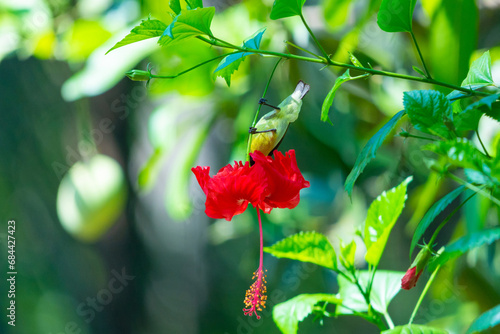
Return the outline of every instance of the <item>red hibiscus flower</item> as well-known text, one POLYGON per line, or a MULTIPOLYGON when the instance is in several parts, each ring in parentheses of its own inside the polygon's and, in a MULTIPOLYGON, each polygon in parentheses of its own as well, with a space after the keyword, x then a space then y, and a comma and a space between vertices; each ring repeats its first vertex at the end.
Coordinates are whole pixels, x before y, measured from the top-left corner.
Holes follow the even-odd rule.
POLYGON ((246 307, 243 311, 245 315, 256 315, 257 319, 261 319, 257 312, 265 307, 267 296, 265 273, 263 266, 263 240, 260 210, 270 213, 273 208, 287 208, 291 209, 297 206, 300 200, 300 190, 310 186, 309 182, 304 179, 297 165, 294 150, 289 150, 285 156, 279 152, 275 152, 275 159, 264 156, 259 150, 251 154, 255 163, 252 167, 248 163, 235 162, 234 166, 228 165, 223 168, 213 177, 209 176, 210 167, 199 167, 191 168, 207 198, 205 204, 205 213, 210 217, 219 219, 224 218, 229 221, 235 215, 242 213, 250 203, 256 208, 259 222, 260 240, 260 257, 259 266, 253 277, 255 281, 247 291, 244 302, 246 307))

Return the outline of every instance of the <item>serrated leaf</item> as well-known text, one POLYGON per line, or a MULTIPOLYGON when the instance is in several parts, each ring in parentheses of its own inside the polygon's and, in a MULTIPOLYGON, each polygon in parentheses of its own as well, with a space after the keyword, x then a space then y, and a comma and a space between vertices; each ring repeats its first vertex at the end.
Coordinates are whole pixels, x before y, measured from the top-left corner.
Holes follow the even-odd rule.
POLYGON ((476 319, 474 321, 465 334, 470 334, 483 331, 490 328, 494 327, 500 324, 500 305, 498 305, 493 308, 487 311, 482 314, 476 319))
POLYGON ((340 88, 341 84, 347 81, 354 79, 354 78, 350 76, 349 70, 347 70, 347 71, 336 79, 334 84, 330 91, 329 92, 323 103, 321 113, 321 121, 325 122, 329 121, 328 122, 333 125, 329 117, 329 111, 331 106, 332 106, 336 91, 340 88))
POLYGON ((370 264, 376 267, 379 262, 385 247, 391 231, 404 207, 407 196, 406 192, 408 183, 412 181, 411 175, 399 185, 388 191, 385 191, 372 202, 368 210, 364 230, 364 240, 367 250, 365 256, 365 260, 370 264))
POLYGON ((410 253, 410 258, 417 243, 423 235, 427 229, 437 216, 450 204, 466 189, 465 186, 461 186, 446 195, 434 204, 426 213, 418 225, 415 231, 411 242, 410 253))
POLYGON ((479 118, 483 114, 500 122, 500 102, 497 101, 500 99, 500 92, 483 98, 482 99, 471 104, 462 112, 465 113, 469 113, 476 117, 479 113, 479 118))
POLYGON ((351 197, 353 187, 355 182, 366 166, 376 155, 377 150, 382 144, 386 138, 389 133, 393 130, 399 120, 405 115, 405 111, 403 110, 394 115, 373 137, 372 136, 361 152, 358 156, 354 166, 347 178, 345 184, 345 189, 350 197, 351 197))
POLYGON ((270 19, 274 20, 282 18, 294 16, 302 14, 302 8, 306 0, 275 0, 270 15, 270 19))
POLYGON ((334 249, 326 237, 320 233, 312 232, 300 232, 300 233, 290 236, 276 243, 272 246, 264 248, 264 251, 269 253, 279 258, 287 258, 304 262, 309 262, 334 270, 337 268, 336 254, 334 249))
POLYGON ((451 104, 443 93, 433 90, 416 90, 404 93, 403 103, 406 111, 411 120, 412 123, 417 130, 442 137, 447 139, 452 138, 452 133, 449 128, 449 127, 453 119, 453 114, 451 104))
POLYGON ((412 20, 414 8, 415 8, 416 0, 382 0, 381 6, 377 16, 377 23, 381 29, 387 32, 412 32, 412 20))
MULTIPOLYGON (((480 88, 494 84, 493 82, 491 70, 491 59, 489 51, 486 51, 483 55, 474 61, 471 65, 468 72, 467 76, 463 81, 461 85, 462 87, 471 89, 476 90, 480 88)), ((448 99, 455 99, 467 95, 467 93, 454 90, 448 95, 448 99)))
POLYGON ((113 50, 126 45, 130 44, 147 39, 161 36, 164 31, 168 26, 162 22, 158 20, 152 20, 148 18, 147 20, 143 20, 140 25, 133 28, 130 33, 117 43, 110 49, 106 53, 106 54, 113 50))
MULTIPOLYGON (((387 312, 387 308, 392 300, 401 289, 401 278, 404 276, 405 272, 386 271, 378 270, 375 274, 372 285, 370 296, 371 305, 374 310, 383 314, 387 312)), ((359 312, 366 312, 368 307, 364 298, 357 285, 344 277, 339 275, 338 277, 339 291, 337 295, 342 301, 342 305, 347 307, 338 306, 335 311, 335 315, 348 314, 352 314, 353 310, 359 312)), ((373 274, 368 271, 359 271, 358 281, 361 287, 366 291, 370 280, 373 274)))
MULTIPOLYGON (((231 77, 234 72, 237 71, 244 57, 255 53, 249 52, 235 52, 223 58, 216 68, 214 72, 220 77, 224 78, 228 86, 230 86, 231 77)), ((242 47, 253 49, 259 49, 263 35, 267 28, 262 28, 252 35, 252 36, 245 40, 241 46, 242 47)))
POLYGON ((450 260, 460 256, 471 249, 479 247, 483 245, 490 244, 495 241, 500 239, 500 228, 496 228, 492 229, 487 229, 472 233, 465 236, 446 246, 444 250, 435 260, 430 263, 429 268, 430 271, 434 270, 438 265, 442 265, 450 260))
POLYGON ((327 294, 301 294, 285 302, 275 305, 273 309, 273 319, 275 323, 281 331, 282 333, 289 334, 296 334, 298 329, 298 323, 306 318, 310 314, 312 313, 315 305, 321 302, 336 304, 342 303, 340 299, 333 295, 327 294))
POLYGON ((456 138, 455 140, 443 141, 439 141, 423 146, 422 149, 431 151, 447 158, 447 162, 457 167, 464 168, 470 168, 478 170, 483 170, 485 161, 485 156, 477 150, 475 146, 466 138, 456 138))
POLYGON ((169 26, 165 28, 158 42, 161 46, 171 45, 175 43, 178 43, 185 39, 205 35, 212 36, 210 26, 215 13, 215 7, 208 7, 206 8, 197 8, 193 10, 181 10, 180 14, 177 15, 169 26))
POLYGON ((445 330, 441 329, 422 325, 418 325, 413 324, 409 325, 397 326, 392 329, 386 330, 380 333, 383 334, 447 334, 449 333, 445 330))

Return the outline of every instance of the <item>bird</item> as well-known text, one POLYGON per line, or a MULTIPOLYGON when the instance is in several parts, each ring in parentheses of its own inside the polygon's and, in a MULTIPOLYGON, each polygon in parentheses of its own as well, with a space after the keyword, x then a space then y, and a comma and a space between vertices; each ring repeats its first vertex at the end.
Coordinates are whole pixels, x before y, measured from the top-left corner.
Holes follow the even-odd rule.
MULTIPOLYGON (((310 91, 310 86, 300 79, 293 93, 286 98, 276 107, 267 103, 267 100, 261 99, 258 103, 274 108, 274 110, 262 116, 254 127, 250 127, 249 132, 252 136, 251 141, 250 154, 257 150, 267 156, 271 156, 278 147, 283 139, 288 129, 289 125, 297 119, 301 109, 303 97, 310 91)), ((252 165, 252 158, 250 160, 252 165)))

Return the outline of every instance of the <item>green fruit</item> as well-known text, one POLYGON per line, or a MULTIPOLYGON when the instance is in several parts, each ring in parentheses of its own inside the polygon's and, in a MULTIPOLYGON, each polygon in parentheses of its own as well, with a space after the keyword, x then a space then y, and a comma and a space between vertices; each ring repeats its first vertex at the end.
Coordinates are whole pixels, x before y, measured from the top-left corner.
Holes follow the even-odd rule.
POLYGON ((57 198, 57 213, 62 226, 70 234, 81 241, 92 242, 96 241, 106 233, 115 222, 125 207, 127 189, 124 174, 119 164, 109 157, 102 155, 97 155, 86 161, 81 161, 74 164, 63 178, 59 186, 57 198))

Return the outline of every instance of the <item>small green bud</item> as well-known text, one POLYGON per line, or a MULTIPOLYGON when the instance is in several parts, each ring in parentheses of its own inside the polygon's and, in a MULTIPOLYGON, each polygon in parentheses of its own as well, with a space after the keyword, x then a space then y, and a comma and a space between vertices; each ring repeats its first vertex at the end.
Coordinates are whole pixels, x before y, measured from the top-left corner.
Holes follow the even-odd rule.
POLYGON ((410 268, 413 267, 417 267, 417 272, 420 272, 428 263, 434 256, 432 249, 429 245, 425 245, 420 251, 417 255, 410 268))
POLYGON ((135 70, 128 71, 126 74, 126 76, 130 79, 134 81, 149 81, 151 78, 151 73, 148 71, 133 69, 135 70))

